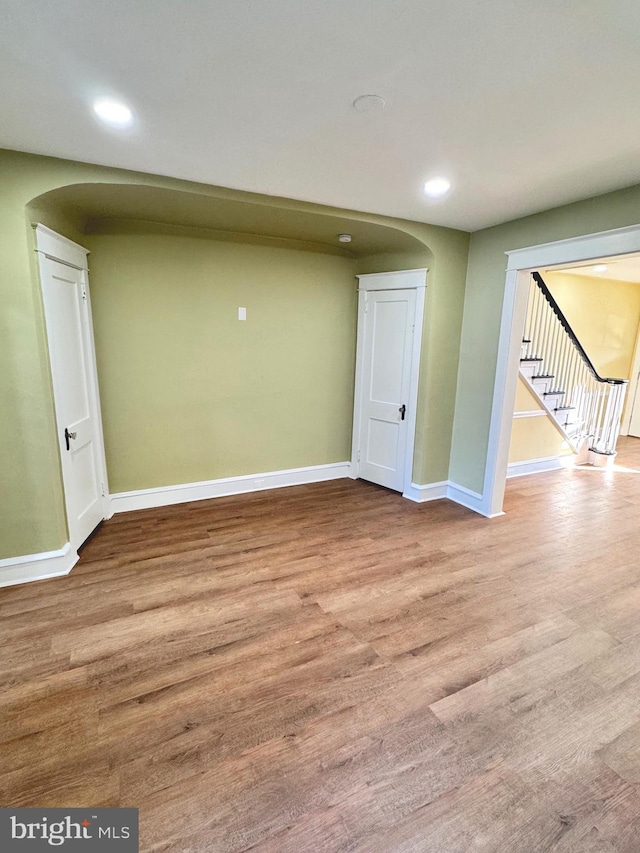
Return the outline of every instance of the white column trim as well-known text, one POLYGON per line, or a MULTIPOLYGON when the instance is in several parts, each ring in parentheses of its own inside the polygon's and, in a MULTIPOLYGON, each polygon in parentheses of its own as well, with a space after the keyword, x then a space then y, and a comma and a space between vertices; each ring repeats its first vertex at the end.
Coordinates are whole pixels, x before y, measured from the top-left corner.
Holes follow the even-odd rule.
POLYGON ((501 512, 490 515, 486 512, 482 495, 448 480, 427 484, 419 484, 411 483, 410 487, 403 492, 403 496, 417 503, 422 503, 442 499, 446 499, 463 506, 487 518, 492 518, 505 514, 501 512))

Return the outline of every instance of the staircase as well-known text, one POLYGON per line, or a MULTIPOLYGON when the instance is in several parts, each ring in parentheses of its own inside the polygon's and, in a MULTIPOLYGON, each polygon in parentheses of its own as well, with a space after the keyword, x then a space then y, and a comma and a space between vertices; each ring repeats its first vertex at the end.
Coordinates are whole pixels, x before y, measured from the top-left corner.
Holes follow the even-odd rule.
POLYGON ((628 380, 601 377, 598 373, 539 273, 535 272, 531 275, 530 293, 520 363, 520 375, 537 397, 581 462, 604 465, 615 457, 623 406, 628 380))

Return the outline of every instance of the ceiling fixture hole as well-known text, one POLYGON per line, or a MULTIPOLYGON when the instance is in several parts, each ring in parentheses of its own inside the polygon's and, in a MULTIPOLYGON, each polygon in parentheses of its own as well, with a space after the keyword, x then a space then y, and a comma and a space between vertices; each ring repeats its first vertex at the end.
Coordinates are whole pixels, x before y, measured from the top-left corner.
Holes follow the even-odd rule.
POLYGON ((360 96, 353 101, 353 108, 359 112, 378 112, 384 109, 386 102, 381 96, 369 94, 360 96))

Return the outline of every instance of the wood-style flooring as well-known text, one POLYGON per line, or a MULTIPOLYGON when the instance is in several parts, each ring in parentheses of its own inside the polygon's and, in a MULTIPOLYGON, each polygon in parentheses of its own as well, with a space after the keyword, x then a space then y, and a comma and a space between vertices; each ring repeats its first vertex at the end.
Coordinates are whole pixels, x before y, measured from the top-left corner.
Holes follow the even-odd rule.
POLYGON ((489 521, 445 500, 419 506, 368 483, 344 480, 119 515, 102 525, 68 578, 0 590, 0 806, 136 806, 141 810, 141 850, 168 853, 410 853, 638 853, 640 849, 640 440, 622 439, 616 472, 586 469, 523 477, 507 484, 506 516, 489 521))

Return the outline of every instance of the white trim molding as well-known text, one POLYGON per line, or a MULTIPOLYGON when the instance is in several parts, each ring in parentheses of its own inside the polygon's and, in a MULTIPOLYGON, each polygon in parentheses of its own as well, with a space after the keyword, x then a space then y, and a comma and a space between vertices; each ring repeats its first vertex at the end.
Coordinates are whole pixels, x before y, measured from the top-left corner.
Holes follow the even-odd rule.
POLYGON ((77 552, 71 549, 71 545, 68 541, 62 548, 57 550, 10 558, 0 560, 0 587, 5 587, 68 575, 79 559, 77 552))
POLYGON ((336 463, 247 475, 169 486, 117 493, 110 496, 112 514, 233 495, 351 477, 351 462, 336 463))
POLYGON ((576 454, 566 454, 564 455, 547 457, 510 463, 508 464, 507 473, 507 478, 511 478, 563 469, 568 469, 574 467, 576 463, 576 454))
POLYGON ((367 291, 378 290, 409 289, 422 288, 426 287, 426 277, 428 272, 428 268, 417 268, 417 269, 393 271, 378 273, 369 273, 357 275, 358 283, 358 289, 367 291))
POLYGON ((426 502, 440 499, 447 498, 448 481, 442 481, 434 483, 421 485, 413 483, 403 492, 403 497, 418 503, 426 502))
POLYGON ((547 417, 548 413, 546 410, 542 409, 535 410, 514 412, 513 417, 515 419, 523 418, 542 417, 547 417))
POLYGON ((504 512, 490 513, 484 503, 483 496, 451 481, 447 480, 423 485, 412 483, 410 487, 403 492, 403 497, 418 503, 428 502, 433 500, 446 499, 465 507, 485 517, 490 518, 501 516, 504 512))
POLYGON ((35 224, 34 228, 36 245, 36 251, 50 258, 82 270, 88 270, 87 257, 90 251, 85 248, 41 224, 35 224))
POLYGON ((447 490, 447 497, 454 502, 475 512, 487 518, 491 518, 498 517, 504 514, 502 510, 495 512, 491 512, 491 507, 487 505, 483 495, 450 481, 447 490))
POLYGON ((507 269, 512 270, 535 269, 540 267, 572 264, 579 261, 586 261, 626 254, 637 254, 640 250, 640 224, 601 232, 597 232, 580 236, 507 251, 508 262, 507 269))

